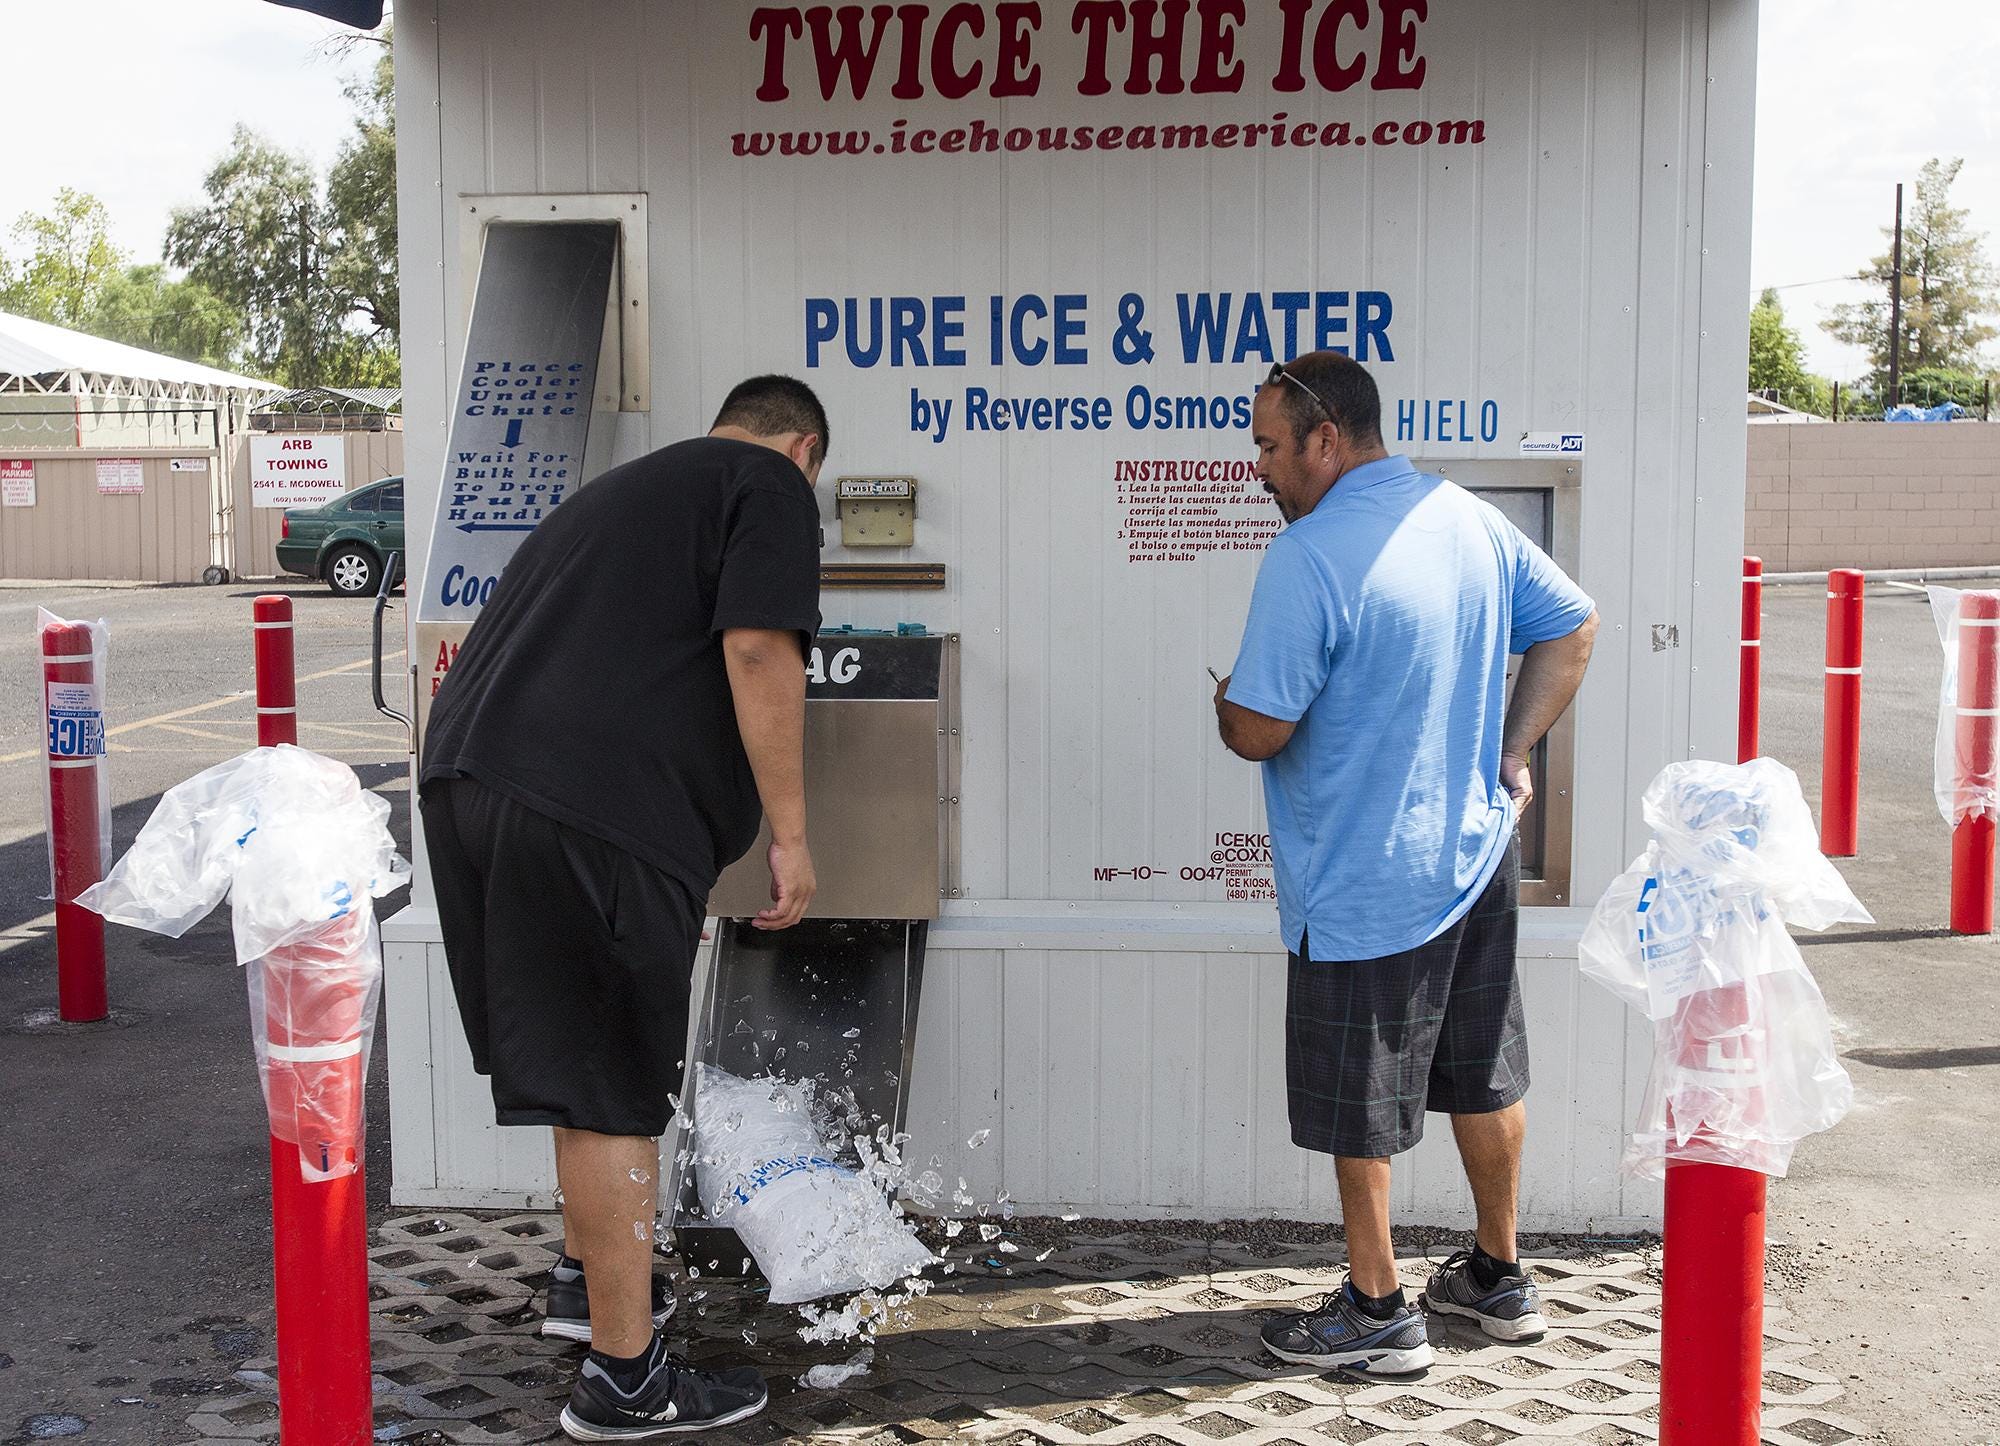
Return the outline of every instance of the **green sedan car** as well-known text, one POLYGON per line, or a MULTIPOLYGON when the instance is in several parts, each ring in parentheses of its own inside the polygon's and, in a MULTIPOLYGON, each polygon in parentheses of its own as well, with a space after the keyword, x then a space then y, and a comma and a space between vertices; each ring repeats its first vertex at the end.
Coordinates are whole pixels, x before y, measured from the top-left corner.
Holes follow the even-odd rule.
POLYGON ((275 548, 277 564, 283 573, 323 579, 337 596, 371 596, 378 591, 387 555, 404 551, 404 478, 396 475, 351 491, 339 499, 316 507, 287 509, 281 519, 281 537, 275 548))

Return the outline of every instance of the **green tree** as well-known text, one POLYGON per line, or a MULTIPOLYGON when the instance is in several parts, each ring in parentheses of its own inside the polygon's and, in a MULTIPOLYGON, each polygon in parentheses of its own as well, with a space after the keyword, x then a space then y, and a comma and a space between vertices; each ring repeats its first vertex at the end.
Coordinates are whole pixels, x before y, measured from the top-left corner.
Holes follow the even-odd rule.
POLYGON ((1797 332, 1787 323, 1776 289, 1765 289, 1750 314, 1749 333, 1750 342, 1748 383, 1751 390, 1781 394, 1795 394, 1806 388, 1808 376, 1803 359, 1803 345, 1797 332))
POLYGON ((1979 412, 1985 401, 1989 379, 1984 373, 1947 368, 1922 367, 1904 371, 1901 380, 1903 402, 1927 407, 1954 401, 1972 411, 1979 412))
MULTIPOLYGON (((1984 236, 1969 229, 1965 210, 1951 206, 1949 194, 1963 161, 1932 159, 1924 164, 1915 186, 1915 202, 1905 217, 1900 348, 1901 367, 1905 375, 1926 368, 1978 372, 1980 349, 2000 332, 1981 318, 1997 309, 1996 274, 1984 255, 1984 236)), ((1894 273, 1893 248, 1874 259, 1858 278, 1878 284, 1875 299, 1836 306, 1822 326, 1839 340, 1866 348, 1873 368, 1867 384, 1876 393, 1886 393, 1890 354, 1890 305, 1888 289, 1894 273)), ((1884 235, 1893 238, 1893 228, 1884 228, 1884 235)))
POLYGON ((340 346, 354 298, 334 285, 329 261, 337 248, 336 225, 308 162, 273 146, 245 127, 237 126, 230 149, 205 178, 206 205, 175 210, 166 235, 166 258, 244 317, 249 363, 263 375, 290 386, 338 382, 325 368, 340 346))
POLYGON ((350 85, 346 93, 357 107, 356 134, 343 146, 328 175, 327 201, 337 232, 331 264, 333 286, 351 295, 375 342, 393 354, 399 344, 400 306, 398 274, 395 124, 393 104, 393 53, 385 30, 383 47, 367 79, 350 85))
POLYGON ((114 276, 102 289, 96 308, 82 329, 106 339, 224 369, 236 368, 243 337, 242 315, 196 280, 170 278, 165 267, 157 263, 132 267, 114 276))
POLYGON ((58 191, 53 209, 45 214, 24 213, 15 223, 10 235, 26 253, 25 260, 10 265, 0 258, 0 310, 74 329, 83 329, 107 285, 119 274, 124 258, 109 238, 109 213, 97 197, 63 187, 58 191))
POLYGON ((1831 410, 1831 385, 1825 379, 1809 372, 1804 365, 1803 344, 1796 330, 1786 321, 1776 289, 1766 289, 1750 312, 1750 358, 1748 384, 1751 391, 1770 397, 1785 406, 1826 416, 1831 410))

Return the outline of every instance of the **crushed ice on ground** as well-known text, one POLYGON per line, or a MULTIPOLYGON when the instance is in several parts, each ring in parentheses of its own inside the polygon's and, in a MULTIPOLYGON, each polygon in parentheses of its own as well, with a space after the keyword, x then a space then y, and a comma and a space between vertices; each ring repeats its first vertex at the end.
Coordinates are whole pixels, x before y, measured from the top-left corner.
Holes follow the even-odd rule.
POLYGON ((800 1386, 811 1389, 835 1389, 867 1373, 874 1361, 874 1350, 864 1349, 842 1364, 824 1364, 812 1367, 799 1378, 800 1386))
POLYGON ((857 1027, 853 1027, 844 1032, 842 1038, 851 1040, 860 1038, 861 1030, 857 1027))
POLYGON ((967 1149, 976 1149, 982 1146, 991 1134, 990 1128, 979 1130, 967 1140, 967 1149))

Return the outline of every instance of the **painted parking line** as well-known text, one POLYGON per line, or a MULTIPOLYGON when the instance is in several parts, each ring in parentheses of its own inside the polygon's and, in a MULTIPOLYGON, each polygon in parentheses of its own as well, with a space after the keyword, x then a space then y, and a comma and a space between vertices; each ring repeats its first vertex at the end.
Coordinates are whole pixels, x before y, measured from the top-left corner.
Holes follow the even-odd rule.
MULTIPOLYGON (((332 758, 381 766, 406 760, 407 752, 377 748, 351 747, 314 747, 310 751, 332 758)), ((215 762, 217 755, 214 747, 197 747, 189 746, 118 745, 112 751, 120 757, 141 755, 159 757, 177 756, 203 758, 215 762)))
POLYGON ((218 733, 177 723, 160 723, 153 726, 162 730, 187 736, 221 742, 235 747, 240 741, 226 734, 218 733))
MULTIPOLYGON (((0 955, 23 945, 39 943, 53 931, 55 923, 55 915, 51 912, 29 920, 0 932, 0 955)), ((23 837, 34 837, 30 834, 23 837)))
MULTIPOLYGON (((376 737, 361 726, 349 724, 334 724, 310 720, 299 720, 300 731, 328 732, 350 737, 372 740, 376 737)), ((404 726, 392 720, 382 720, 400 730, 404 726)), ((381 740, 384 751, 388 751, 389 740, 381 740)), ((395 751, 408 752, 403 747, 395 751)))
MULTIPOLYGON (((245 692, 123 724, 105 731, 106 739, 253 700, 253 694, 245 692)), ((298 678, 297 683, 311 682, 373 666, 372 657, 359 660, 298 678)), ((0 755, 0 765, 47 757, 45 748, 37 748, 7 755, 0 755)), ((403 650, 384 655, 384 663, 406 656, 403 650)))

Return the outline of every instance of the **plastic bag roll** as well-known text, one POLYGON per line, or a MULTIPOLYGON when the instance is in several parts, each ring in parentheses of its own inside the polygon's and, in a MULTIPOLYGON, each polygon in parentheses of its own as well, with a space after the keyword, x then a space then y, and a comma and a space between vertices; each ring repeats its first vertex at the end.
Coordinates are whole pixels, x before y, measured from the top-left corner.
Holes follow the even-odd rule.
POLYGON ((1926 587, 1943 652, 1934 761, 1934 790, 1941 817, 1954 828, 1969 818, 2000 818, 2000 713, 2000 609, 2000 593, 1964 591, 1941 586, 1926 587))
POLYGON ((313 1180, 352 1174, 358 1165, 365 1124, 363 1091, 381 988, 382 962, 372 900, 397 888, 410 877, 387 828, 389 803, 363 789, 351 767, 287 744, 258 750, 217 765, 167 792, 131 848, 103 881, 78 899, 113 921, 179 938, 228 895, 238 962, 244 965, 260 1080, 274 1137, 298 1145, 302 1178, 313 1180))
POLYGON ((1798 1140, 1836 1124, 1852 1103, 1852 1085, 1838 1059, 1825 1002, 1786 925, 1821 930, 1836 922, 1873 920, 1817 846, 1817 834, 1794 773, 1768 757, 1738 765, 1698 761, 1669 765, 1648 788, 1642 803, 1654 839, 1602 897, 1579 945, 1582 970, 1653 1020, 1656 1048, 1639 1118, 1623 1163, 1629 1172, 1659 1178, 1668 1159, 1724 1164, 1782 1177, 1798 1140))

